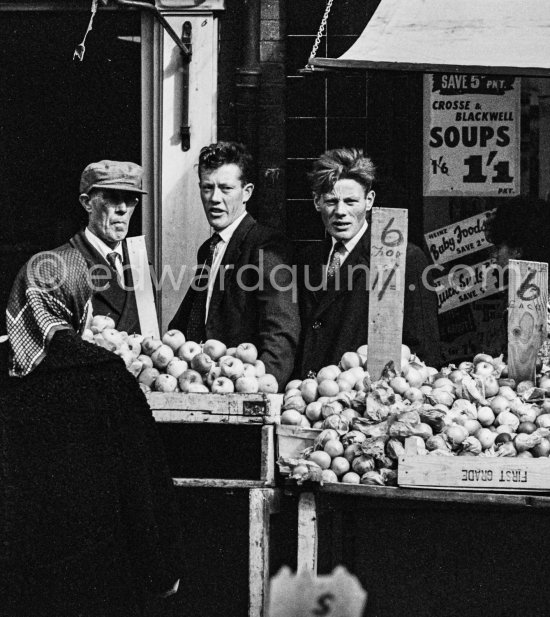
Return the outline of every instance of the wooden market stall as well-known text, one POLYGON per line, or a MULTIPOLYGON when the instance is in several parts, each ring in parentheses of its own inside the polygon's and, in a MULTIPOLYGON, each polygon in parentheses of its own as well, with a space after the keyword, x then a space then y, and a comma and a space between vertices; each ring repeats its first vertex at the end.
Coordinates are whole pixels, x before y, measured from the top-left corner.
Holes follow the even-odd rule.
MULTIPOLYGON (((189 394, 152 392, 147 395, 164 443, 180 506, 185 550, 190 554, 184 575, 186 594, 178 594, 162 605, 162 615, 200 614, 204 616, 219 615, 222 608, 228 614, 262 617, 265 613, 266 592, 269 579, 270 528, 271 516, 279 510, 280 490, 275 487, 275 425, 279 420, 282 395, 272 394, 189 394)), ((151 607, 150 616, 156 615, 160 607, 151 607)))
MULTIPOLYGON (((506 463, 518 467, 503 472, 515 485, 484 487, 480 484, 468 488, 457 481, 436 484, 430 480, 429 471, 417 488, 378 486, 286 482, 281 509, 294 512, 296 545, 277 559, 294 567, 326 574, 340 563, 357 576, 369 594, 366 615, 380 617, 407 615, 418 617, 441 615, 448 617, 546 615, 550 594, 546 582, 550 569, 547 530, 550 519, 550 475, 547 461, 511 459, 506 463), (529 475, 540 461, 538 483, 529 475)), ((450 11, 446 3, 435 0, 383 0, 365 30, 353 46, 339 58, 310 58, 310 64, 322 70, 408 71, 454 75, 503 75, 549 77, 549 58, 540 53, 550 32, 550 10, 547 3, 536 1, 520 5, 513 0, 458 0, 450 11)), ((527 333, 519 327, 523 318, 515 310, 530 311, 525 302, 520 308, 516 297, 527 272, 547 272, 547 264, 521 263, 517 270, 522 272, 521 282, 511 279, 509 294, 509 368, 516 380, 534 379, 535 356, 541 342, 539 334, 546 333, 548 278, 540 280, 541 309, 527 333)), ((471 469, 464 458, 456 459, 466 480, 471 469)), ((502 460, 493 459, 495 471, 504 467, 502 460)), ((282 426, 282 440, 293 433, 282 426)), ((386 313, 386 324, 399 324, 386 313)), ((304 445, 312 445, 314 436, 309 434, 304 445)))

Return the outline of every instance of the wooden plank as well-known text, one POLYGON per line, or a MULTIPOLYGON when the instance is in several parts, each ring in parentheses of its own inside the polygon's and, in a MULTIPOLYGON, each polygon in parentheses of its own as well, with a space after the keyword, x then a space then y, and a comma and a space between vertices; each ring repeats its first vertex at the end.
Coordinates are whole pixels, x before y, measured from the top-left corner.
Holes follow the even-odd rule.
POLYGON ((155 409, 153 414, 157 422, 170 423, 198 423, 221 424, 265 425, 264 417, 253 417, 225 414, 213 414, 209 412, 201 411, 163 410, 155 409))
POLYGON ((548 290, 548 263, 543 263, 518 260, 510 260, 509 265, 508 329, 508 366, 509 376, 517 381, 535 380, 537 354, 547 335, 548 290))
POLYGON ((170 393, 152 392, 147 394, 147 400, 152 410, 159 413, 159 421, 178 422, 186 422, 197 421, 184 414, 178 415, 178 412, 189 412, 223 417, 240 416, 244 418, 256 419, 260 423, 272 424, 278 421, 282 404, 283 394, 208 394, 192 393, 186 394, 174 392, 170 393), (176 412, 165 419, 168 411, 176 412))
POLYGON ((297 572, 305 570, 317 575, 318 541, 318 529, 317 520, 316 499, 314 494, 310 492, 304 492, 300 494, 298 508, 298 537, 297 572))
POLYGON ((144 235, 126 238, 130 264, 134 281, 135 295, 141 332, 145 336, 153 336, 160 339, 158 319, 155 305, 148 258, 144 235))
POLYGON ((252 489, 249 494, 249 604, 248 617, 261 617, 265 615, 269 578, 269 539, 272 490, 268 489, 252 489))
POLYGON ((196 478, 172 478, 174 486, 184 488, 205 488, 228 489, 240 489, 247 490, 265 488, 265 484, 263 481, 251 480, 212 479, 196 478))
POLYGON ((406 209, 373 208, 371 223, 372 227, 371 238, 368 340, 367 370, 373 379, 378 379, 386 363, 393 359, 396 369, 400 371, 404 302, 405 268, 408 234, 407 224, 408 214, 406 209))
MULTIPOLYGON (((467 492, 456 489, 415 489, 404 488, 345 484, 341 483, 327 483, 318 488, 318 493, 323 494, 341 495, 346 497, 401 501, 428 502, 435 504, 440 503, 460 503, 475 506, 522 507, 550 508, 550 497, 541 495, 532 495, 494 492, 490 493, 482 490, 475 492, 467 492)), ((284 489, 300 491, 304 490, 294 484, 291 489, 290 482, 284 489)))
POLYGON ((274 426, 267 425, 262 427, 261 444, 261 479, 265 484, 267 486, 275 486, 275 435, 274 426))
POLYGON ((490 490, 523 492, 537 490, 550 491, 550 459, 529 459, 510 457, 491 458, 485 457, 421 456, 405 456, 399 459, 398 474, 398 485, 409 487, 452 488, 463 490, 490 490))

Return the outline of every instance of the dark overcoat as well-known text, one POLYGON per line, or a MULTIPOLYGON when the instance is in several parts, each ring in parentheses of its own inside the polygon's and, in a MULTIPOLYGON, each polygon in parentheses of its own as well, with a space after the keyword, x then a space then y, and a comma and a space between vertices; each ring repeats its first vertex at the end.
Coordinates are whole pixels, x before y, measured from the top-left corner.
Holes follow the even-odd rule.
MULTIPOLYGON (((248 214, 235 231, 228 245, 215 281, 206 324, 206 339, 217 339, 232 347, 244 342, 253 343, 258 349, 259 358, 265 363, 266 371, 276 377, 280 387, 284 387, 292 371, 299 334, 299 315, 296 290, 296 282, 289 267, 292 263, 292 252, 290 244, 278 231, 259 224, 248 214)), ((169 327, 182 330, 186 336, 191 307, 196 290, 191 285, 169 327)), ((204 264, 208 255, 210 241, 206 241, 198 250, 198 264, 204 264)))
MULTIPOLYGON (((315 373, 324 366, 338 363, 343 353, 347 351, 355 351, 360 345, 368 343, 369 280, 368 273, 370 262, 370 234, 368 230, 348 256, 342 266, 338 288, 319 289, 323 283, 323 267, 327 262, 332 243, 330 236, 325 241, 309 245, 298 257, 298 271, 300 275, 300 306, 302 325, 302 334, 297 356, 295 376, 302 379, 311 371, 315 373)), ((434 293, 426 288, 422 281, 422 274, 428 262, 420 248, 413 244, 408 244, 406 262, 403 332, 402 339, 422 359, 429 363, 437 363, 439 359, 439 341, 437 315, 437 299, 434 293)))
POLYGON ((181 551, 179 525, 174 489, 151 411, 138 385, 117 356, 83 341, 70 330, 59 330, 53 337, 46 357, 31 374, 22 378, 8 377, 6 344, 0 345, 0 450, 2 480, 0 484, 0 617, 134 617, 140 614, 146 593, 164 592, 171 588, 181 573, 181 551))

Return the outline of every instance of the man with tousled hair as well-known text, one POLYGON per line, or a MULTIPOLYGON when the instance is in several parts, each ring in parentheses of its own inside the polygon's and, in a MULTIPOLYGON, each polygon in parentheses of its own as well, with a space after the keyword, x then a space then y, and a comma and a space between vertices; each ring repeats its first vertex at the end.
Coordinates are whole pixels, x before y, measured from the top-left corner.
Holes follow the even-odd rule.
POLYGON ((256 222, 245 210, 254 188, 251 182, 252 158, 244 146, 234 142, 218 142, 201 149, 198 168, 200 193, 206 217, 214 233, 199 249, 196 275, 169 327, 182 330, 188 340, 199 342, 216 338, 231 348, 245 342, 254 344, 258 349, 258 358, 264 362, 267 372, 275 375, 280 388, 284 387, 291 373, 299 334, 299 317, 297 303, 293 301, 293 278, 288 265, 292 263, 292 253, 290 245, 280 233, 256 222))
MULTIPOLYGON (((375 177, 375 169, 372 161, 360 150, 343 148, 326 151, 315 163, 309 178, 311 183, 315 208, 320 214, 327 233, 326 240, 308 246, 299 258, 300 290, 302 331, 295 371, 297 377, 303 378, 309 373, 315 373, 324 366, 338 363, 344 352, 351 351, 368 342, 370 239, 369 218, 376 197, 372 187, 375 177)), ((420 248, 409 242, 406 257, 405 296, 403 327, 403 342, 427 362, 436 363, 439 359, 439 347, 436 296, 423 285, 422 274, 428 263, 420 248)))

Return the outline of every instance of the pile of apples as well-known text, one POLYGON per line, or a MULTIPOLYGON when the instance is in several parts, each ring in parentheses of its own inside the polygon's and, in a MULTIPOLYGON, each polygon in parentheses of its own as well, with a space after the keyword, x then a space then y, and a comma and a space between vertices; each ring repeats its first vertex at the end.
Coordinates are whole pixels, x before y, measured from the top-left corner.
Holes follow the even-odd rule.
POLYGON ((376 485, 396 485, 398 458, 404 455, 404 441, 411 436, 416 439, 419 453, 433 456, 546 457, 550 456, 550 367, 539 362, 536 380, 517 382, 508 377, 508 369, 501 355, 495 358, 487 354, 477 354, 472 361, 448 366, 440 370, 427 366, 406 347, 402 346, 401 371, 396 371, 392 363, 387 364, 379 381, 373 381, 365 370, 368 348, 365 344, 355 352, 344 353, 339 364, 325 367, 313 378, 292 381, 286 386, 281 423, 307 428, 321 429, 312 446, 304 451, 299 459, 279 460, 280 466, 300 482, 306 479, 376 485))
POLYGON ((159 339, 116 330, 114 322, 111 317, 99 315, 93 317, 90 327, 82 335, 83 339, 105 348, 121 357, 130 373, 135 376, 144 391, 229 394, 234 392, 241 393, 278 393, 278 383, 274 376, 266 373, 264 363, 258 359, 258 351, 252 343, 244 343, 229 349, 222 341, 211 339, 202 344, 192 341, 186 341, 185 336, 181 331, 174 329, 168 331, 159 339))

